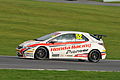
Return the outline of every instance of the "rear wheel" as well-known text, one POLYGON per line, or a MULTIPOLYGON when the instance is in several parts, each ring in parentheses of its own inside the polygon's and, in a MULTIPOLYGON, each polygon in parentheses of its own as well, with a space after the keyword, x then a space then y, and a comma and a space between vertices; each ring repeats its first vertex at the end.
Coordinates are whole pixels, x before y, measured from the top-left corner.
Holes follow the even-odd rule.
POLYGON ((88 60, 91 62, 95 62, 96 63, 100 61, 100 56, 101 58, 100 52, 97 50, 93 50, 89 53, 88 58, 88 60))
POLYGON ((34 56, 36 60, 37 59, 44 59, 48 58, 48 52, 46 48, 42 47, 38 47, 36 51, 34 56))

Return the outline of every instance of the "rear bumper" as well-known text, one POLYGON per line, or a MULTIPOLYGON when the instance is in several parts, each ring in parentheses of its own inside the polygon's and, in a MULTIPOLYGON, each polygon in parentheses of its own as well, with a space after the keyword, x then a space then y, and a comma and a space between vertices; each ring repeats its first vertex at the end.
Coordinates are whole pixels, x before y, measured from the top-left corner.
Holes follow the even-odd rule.
POLYGON ((104 59, 105 59, 107 55, 106 52, 101 52, 101 58, 104 59))

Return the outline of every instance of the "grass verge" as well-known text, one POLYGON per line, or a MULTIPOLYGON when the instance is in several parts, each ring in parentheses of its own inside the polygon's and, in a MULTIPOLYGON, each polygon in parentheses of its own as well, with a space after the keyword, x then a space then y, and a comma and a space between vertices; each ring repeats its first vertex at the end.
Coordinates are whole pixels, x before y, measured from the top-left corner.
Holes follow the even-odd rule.
POLYGON ((97 34, 104 34, 108 36, 109 37, 104 38, 106 49, 107 47, 108 58, 111 59, 120 59, 120 53, 119 55, 120 49, 119 51, 120 47, 120 30, 120 7, 107 6, 91 5, 74 4, 66 3, 56 3, 46 2, 27 0, 0 0, 0 43, 1 41, 0 48, 0 55, 16 55, 15 53, 15 49, 21 42, 39 37, 46 34, 57 31, 80 31, 92 33, 97 34))
POLYGON ((44 71, 28 70, 0 70, 0 80, 81 80, 79 79, 86 80, 119 80, 120 78, 120 72, 95 72, 91 71, 93 72, 85 71, 44 71))

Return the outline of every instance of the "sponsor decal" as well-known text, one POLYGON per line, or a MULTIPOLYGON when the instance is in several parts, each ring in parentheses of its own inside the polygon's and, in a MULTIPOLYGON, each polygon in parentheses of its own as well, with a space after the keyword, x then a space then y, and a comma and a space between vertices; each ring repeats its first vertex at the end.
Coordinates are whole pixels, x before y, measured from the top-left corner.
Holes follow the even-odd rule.
POLYGON ((72 54, 76 53, 85 52, 89 50, 87 49, 83 49, 85 50, 69 50, 65 53, 68 54, 72 54))
POLYGON ((88 57, 88 54, 78 54, 73 57, 88 57))
POLYGON ((64 50, 71 49, 71 47, 60 47, 58 48, 51 48, 51 51, 57 51, 64 50))
POLYGON ((83 39, 82 36, 82 34, 76 34, 76 39, 83 39))
POLYGON ((66 55, 60 54, 61 57, 64 57, 66 55))
POLYGON ((53 57, 58 57, 60 55, 58 54, 52 54, 53 57))
POLYGON ((63 57, 73 57, 73 55, 69 55, 61 54, 58 56, 63 57))
POLYGON ((25 53, 24 55, 26 56, 33 57, 33 54, 29 53, 25 53))
POLYGON ((76 45, 65 47, 52 48, 51 47, 51 51, 58 51, 71 49, 83 48, 88 47, 88 48, 91 47, 91 44, 85 44, 83 45, 76 45))
POLYGON ((34 51, 25 51, 28 52, 32 53, 34 51))
POLYGON ((106 52, 106 50, 102 50, 102 52, 106 52))
POLYGON ((105 56, 106 54, 106 50, 103 50, 101 53, 102 56, 105 56))
POLYGON ((64 55, 67 57, 73 57, 73 55, 64 55))
POLYGON ((106 55, 106 52, 101 52, 101 54, 102 56, 106 55))
POLYGON ((19 51, 21 54, 25 54, 23 53, 28 49, 24 48, 19 51))

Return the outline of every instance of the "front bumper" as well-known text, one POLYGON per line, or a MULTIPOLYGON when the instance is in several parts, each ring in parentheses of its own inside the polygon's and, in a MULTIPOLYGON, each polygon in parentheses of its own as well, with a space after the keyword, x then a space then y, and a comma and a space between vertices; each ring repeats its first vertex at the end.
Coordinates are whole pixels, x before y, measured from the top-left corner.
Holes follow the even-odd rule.
POLYGON ((34 55, 35 49, 31 48, 25 48, 21 46, 22 47, 18 46, 16 49, 16 53, 19 58, 34 58, 34 55))

